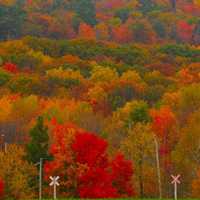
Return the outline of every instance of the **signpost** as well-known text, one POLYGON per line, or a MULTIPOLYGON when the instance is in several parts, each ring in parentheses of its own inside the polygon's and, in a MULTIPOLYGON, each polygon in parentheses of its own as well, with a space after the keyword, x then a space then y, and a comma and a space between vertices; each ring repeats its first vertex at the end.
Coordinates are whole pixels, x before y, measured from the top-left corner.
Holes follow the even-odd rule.
POLYGON ((53 197, 54 195, 54 200, 56 200, 56 187, 60 185, 58 182, 58 181, 60 177, 58 176, 54 177, 50 176, 49 178, 51 179, 51 183, 49 185, 54 187, 54 192, 53 197))
POLYGON ((177 200, 177 184, 180 184, 181 183, 179 179, 180 179, 181 175, 180 177, 180 174, 176 176, 172 175, 171 176, 173 180, 172 179, 171 184, 175 185, 174 186, 174 199, 177 200))

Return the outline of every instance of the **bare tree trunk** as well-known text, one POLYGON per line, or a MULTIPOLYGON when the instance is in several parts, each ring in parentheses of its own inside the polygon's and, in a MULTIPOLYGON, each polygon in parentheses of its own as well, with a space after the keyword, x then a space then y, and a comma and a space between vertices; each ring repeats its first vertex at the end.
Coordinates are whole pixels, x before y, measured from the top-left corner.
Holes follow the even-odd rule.
POLYGON ((143 198, 144 196, 144 190, 143 175, 143 162, 142 158, 139 162, 139 178, 140 192, 140 198, 143 198))
POLYGON ((159 198, 162 199, 162 186, 161 177, 160 168, 159 153, 159 149, 158 142, 155 136, 154 138, 155 146, 156 156, 156 160, 157 174, 158 179, 159 193, 159 198))

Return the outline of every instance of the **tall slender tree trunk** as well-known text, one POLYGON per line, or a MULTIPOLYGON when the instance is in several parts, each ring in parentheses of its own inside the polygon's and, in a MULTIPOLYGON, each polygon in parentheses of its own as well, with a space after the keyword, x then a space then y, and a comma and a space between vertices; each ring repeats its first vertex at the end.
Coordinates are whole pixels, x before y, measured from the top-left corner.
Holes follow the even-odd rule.
POLYGON ((143 175, 143 160, 142 159, 144 158, 141 158, 139 162, 139 179, 140 193, 140 197, 143 198, 144 196, 144 190, 143 175))
POLYGON ((157 175, 158 179, 159 193, 159 198, 162 199, 162 185, 161 178, 160 167, 159 152, 159 147, 158 142, 156 138, 157 137, 154 137, 155 147, 156 157, 156 161, 157 175))

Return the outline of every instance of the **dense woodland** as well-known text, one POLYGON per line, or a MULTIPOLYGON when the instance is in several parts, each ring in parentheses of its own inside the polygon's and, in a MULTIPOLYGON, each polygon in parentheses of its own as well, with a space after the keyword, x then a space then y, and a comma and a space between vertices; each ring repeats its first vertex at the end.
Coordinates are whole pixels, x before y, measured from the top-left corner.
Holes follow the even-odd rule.
POLYGON ((43 196, 48 197, 52 195, 52 190, 49 186, 49 176, 60 176, 58 191, 58 197, 76 197, 89 198, 112 197, 173 197, 173 188, 170 175, 181 174, 181 184, 179 188, 179 196, 184 198, 195 197, 200 197, 200 0, 69 0, 0 0, 0 146, 0 198, 29 199, 37 197, 38 193, 38 174, 39 166, 34 165, 44 158, 43 196))

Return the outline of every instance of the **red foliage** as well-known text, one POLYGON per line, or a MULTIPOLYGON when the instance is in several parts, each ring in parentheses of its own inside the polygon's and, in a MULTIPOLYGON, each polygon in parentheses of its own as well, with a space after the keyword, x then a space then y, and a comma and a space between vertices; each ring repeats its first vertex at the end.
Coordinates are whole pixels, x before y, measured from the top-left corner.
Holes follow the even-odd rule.
POLYGON ((177 32, 180 39, 184 42, 189 42, 193 39, 192 38, 193 31, 195 27, 194 25, 191 25, 186 22, 182 20, 183 21, 179 21, 177 25, 177 32))
POLYGON ((47 162, 44 167, 46 180, 51 175, 60 175, 62 183, 60 187, 62 191, 68 190, 73 187, 76 194, 78 193, 81 198, 109 198, 126 196, 125 197, 131 196, 134 194, 132 185, 130 184, 133 172, 131 161, 126 161, 122 155, 118 155, 112 160, 109 159, 107 152, 107 142, 103 139, 96 135, 77 128, 73 125, 68 124, 64 125, 59 125, 54 118, 51 123, 54 127, 53 134, 53 143, 50 148, 50 152, 53 157, 53 161, 47 162))
POLYGON ((160 63, 162 62, 158 63, 155 63, 147 65, 147 69, 148 68, 152 70, 156 70, 159 71, 163 74, 167 76, 169 76, 174 75, 174 74, 176 71, 176 69, 173 64, 165 62, 160 63))
POLYGON ((175 116, 169 107, 162 107, 158 110, 154 110, 154 109, 150 112, 152 119, 152 128, 160 140, 160 148, 159 150, 162 160, 163 158, 162 163, 163 165, 165 170, 168 171, 170 170, 171 164, 170 153, 173 148, 173 146, 175 143, 176 135, 173 129, 176 123, 176 119, 175 116))
POLYGON ((133 196, 133 190, 132 186, 130 182, 133 172, 132 165, 130 161, 126 161, 122 155, 117 155, 113 161, 109 162, 107 154, 106 155, 107 142, 95 135, 88 133, 77 134, 75 141, 72 147, 76 154, 76 161, 82 164, 87 164, 88 168, 89 167, 86 173, 79 177, 78 182, 78 190, 81 198, 101 198, 110 197, 129 196, 133 196))
POLYGON ((173 113, 170 109, 169 107, 163 107, 159 110, 152 110, 151 113, 150 113, 153 120, 152 127, 155 132, 158 136, 162 138, 163 137, 167 134, 168 131, 172 128, 175 123, 175 117, 173 113))
POLYGON ((93 134, 87 133, 81 133, 76 136, 76 138, 75 142, 72 147, 73 151, 76 152, 76 161, 82 164, 86 164, 90 167, 106 167, 108 162, 107 159, 106 152, 107 146, 107 142, 104 140, 93 134))
POLYGON ((112 170, 112 175, 114 182, 114 184, 118 191, 121 197, 122 196, 132 196, 134 195, 134 191, 132 186, 131 183, 130 183, 133 172, 133 167, 131 161, 127 160, 126 161, 124 157, 122 154, 118 154, 114 159, 111 164, 112 170))
POLYGON ((0 178, 0 199, 3 199, 4 195, 4 184, 2 180, 0 178))
POLYGON ((108 168, 94 167, 92 169, 91 167, 88 171, 78 178, 78 192, 80 197, 83 198, 110 198, 117 197, 119 196, 115 187, 113 186, 112 177, 108 170, 108 168))
POLYGON ((9 72, 16 74, 18 71, 17 65, 16 65, 12 63, 5 63, 3 67, 3 69, 9 72))
POLYGON ((198 17, 200 9, 199 5, 195 5, 195 4, 191 2, 191 3, 182 4, 182 6, 181 6, 183 11, 186 13, 192 14, 193 15, 197 15, 198 17))

